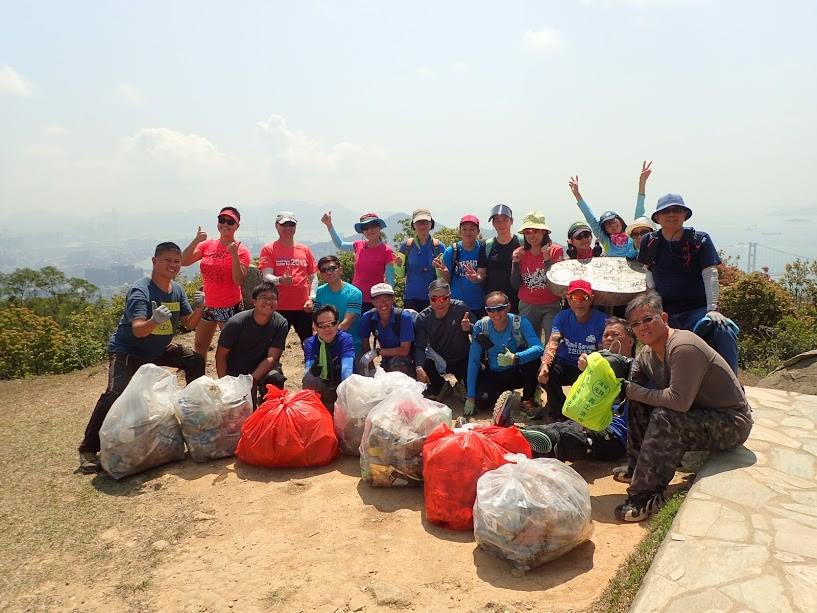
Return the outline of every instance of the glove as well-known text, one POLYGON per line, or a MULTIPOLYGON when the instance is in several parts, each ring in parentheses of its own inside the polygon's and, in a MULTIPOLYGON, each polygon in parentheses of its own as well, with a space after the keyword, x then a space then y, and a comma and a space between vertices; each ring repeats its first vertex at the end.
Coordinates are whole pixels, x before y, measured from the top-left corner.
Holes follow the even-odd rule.
POLYGON ((463 410, 463 415, 468 416, 472 416, 476 409, 476 403, 474 398, 468 398, 465 402, 463 410))
POLYGON ((159 305, 154 301, 152 301, 151 304, 153 312, 151 319, 156 325, 160 325, 166 322, 171 319, 172 313, 168 307, 164 305, 159 305))
POLYGON ((205 303, 205 293, 202 291, 196 291, 194 295, 193 308, 194 310, 199 308, 203 308, 205 303))
POLYGON ((726 326, 729 320, 721 313, 717 311, 710 311, 705 314, 713 323, 726 326))
POLYGON ((504 352, 498 354, 497 358, 497 362, 498 366, 503 367, 508 367, 513 366, 516 357, 514 353, 512 352, 506 347, 504 352))

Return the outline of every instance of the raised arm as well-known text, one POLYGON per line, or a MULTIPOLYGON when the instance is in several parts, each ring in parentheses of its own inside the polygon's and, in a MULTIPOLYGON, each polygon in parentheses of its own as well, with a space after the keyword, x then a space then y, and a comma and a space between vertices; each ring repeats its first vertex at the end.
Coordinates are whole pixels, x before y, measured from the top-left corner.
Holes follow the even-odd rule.
POLYGON ((354 248, 353 243, 344 241, 341 238, 337 233, 333 226, 331 212, 327 212, 321 217, 321 221, 327 228, 333 242, 338 249, 342 251, 353 251, 354 248))
POLYGON ((637 219, 645 216, 645 208, 646 186, 647 180, 651 173, 651 162, 643 161, 639 181, 637 200, 633 219, 637 219))
POLYGON ((593 231, 594 235, 601 240, 606 240, 606 235, 603 231, 594 214, 587 203, 583 198, 579 190, 579 178, 578 175, 570 178, 569 185, 571 191, 576 199, 579 208, 584 216, 586 221, 593 231))
POLYGON ((201 226, 198 226, 196 237, 191 242, 183 251, 181 257, 181 262, 182 266, 188 266, 201 259, 202 255, 201 252, 196 252, 196 247, 201 243, 207 240, 207 235, 206 231, 202 230, 201 226))

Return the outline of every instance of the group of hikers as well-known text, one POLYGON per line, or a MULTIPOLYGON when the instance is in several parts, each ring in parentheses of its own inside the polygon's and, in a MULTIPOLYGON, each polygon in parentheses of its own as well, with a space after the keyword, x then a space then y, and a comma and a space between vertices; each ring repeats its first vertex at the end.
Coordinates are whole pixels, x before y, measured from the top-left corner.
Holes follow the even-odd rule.
POLYGON ((507 204, 494 205, 488 218, 497 236, 481 241, 479 217, 469 213, 460 218, 457 242, 447 246, 431 234, 436 224, 429 209, 416 209, 411 216, 412 235, 394 251, 384 239, 385 220, 366 212, 353 227, 363 238, 349 243, 340 238, 328 212, 321 218, 338 250, 354 252, 353 282, 343 281, 341 260, 333 254, 316 260, 309 247, 296 242, 297 215, 281 211, 274 222, 279 239, 260 248, 261 283, 252 290, 252 309, 243 310, 241 288, 250 267, 250 251, 235 238, 242 217, 236 207, 223 207, 217 215, 218 238, 209 238, 202 228, 184 249, 169 241, 156 245, 151 276, 135 283, 127 293, 124 312, 109 342, 109 380, 93 411, 79 449, 81 472, 98 471, 99 431, 107 413, 141 364, 149 363, 180 368, 188 383, 203 374, 216 327, 221 329, 214 358, 218 376, 252 375, 254 404, 270 384, 283 389, 286 378, 280 362, 290 328, 295 328, 303 349, 303 388, 314 389, 331 412, 339 383, 354 373, 369 374, 378 355, 383 369, 402 372, 427 385, 425 395, 440 399, 455 380, 464 391, 464 416, 491 411, 496 425, 510 425, 513 391, 521 388, 521 409, 529 421, 525 431, 534 448, 563 460, 626 458, 627 463, 613 470, 614 478, 630 483, 626 500, 614 511, 621 521, 640 521, 664 506, 664 493, 685 451, 730 449, 747 439, 753 418, 737 376, 736 325, 719 312, 718 254, 708 234, 683 226, 693 213, 678 193, 660 197, 650 218, 644 217, 645 191, 652 164, 644 162, 639 177, 634 221, 628 224, 616 211, 606 211, 597 218, 579 191, 578 175, 568 184, 585 219, 568 228, 566 248, 554 243, 544 213, 529 211, 514 234, 514 213, 507 204), (548 287, 547 270, 565 257, 583 260, 604 256, 624 257, 643 264, 648 289, 611 317, 595 306, 593 286, 586 279, 571 280, 564 301, 548 287), (564 387, 573 384, 587 365, 587 355, 600 350, 623 361, 626 371, 610 427, 599 433, 563 417, 564 387), (182 267, 199 262, 204 287, 191 302, 175 279, 182 267), (171 341, 180 325, 196 331, 193 351, 171 341), (405 278, 401 308, 395 305, 396 278, 405 278), (636 341, 644 345, 635 358, 636 341))

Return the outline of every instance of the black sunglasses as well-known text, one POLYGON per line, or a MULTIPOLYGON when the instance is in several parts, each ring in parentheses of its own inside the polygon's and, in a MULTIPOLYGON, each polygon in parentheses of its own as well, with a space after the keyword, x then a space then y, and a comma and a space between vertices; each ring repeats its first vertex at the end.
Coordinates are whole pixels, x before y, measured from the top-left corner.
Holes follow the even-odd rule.
POLYGON ((584 239, 589 238, 592 236, 592 232, 584 231, 579 233, 574 234, 573 239, 584 239))
POLYGON ((231 226, 236 224, 236 222, 233 218, 226 216, 220 216, 216 219, 218 219, 218 223, 230 225, 231 226))

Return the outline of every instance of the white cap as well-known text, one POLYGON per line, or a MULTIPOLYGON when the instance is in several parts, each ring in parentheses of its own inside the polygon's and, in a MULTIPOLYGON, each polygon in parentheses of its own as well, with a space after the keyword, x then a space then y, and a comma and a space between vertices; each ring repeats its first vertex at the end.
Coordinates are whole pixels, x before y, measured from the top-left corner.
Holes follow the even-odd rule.
POLYGON ((387 283, 380 283, 373 285, 370 291, 371 298, 382 295, 389 295, 394 296, 394 291, 391 285, 387 283))
POLYGON ((297 219, 294 213, 289 211, 281 211, 276 217, 276 224, 282 224, 288 222, 297 223, 297 219))

